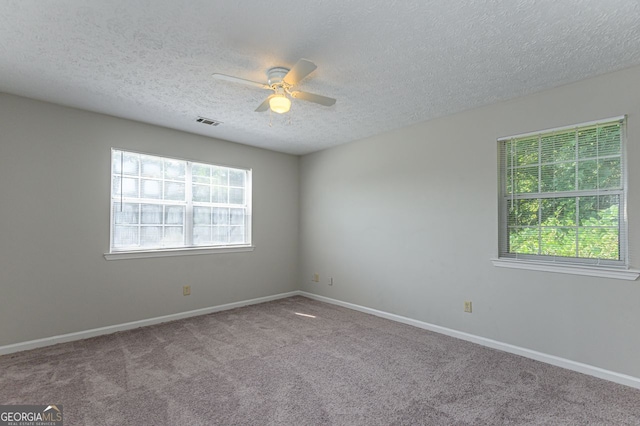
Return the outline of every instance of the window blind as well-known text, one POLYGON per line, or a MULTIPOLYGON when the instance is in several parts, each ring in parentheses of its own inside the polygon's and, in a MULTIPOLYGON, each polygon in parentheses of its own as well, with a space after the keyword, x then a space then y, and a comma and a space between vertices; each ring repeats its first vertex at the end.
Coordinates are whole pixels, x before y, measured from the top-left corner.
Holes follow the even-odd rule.
POLYGON ((507 138, 499 139, 500 189, 500 257, 615 265, 626 265, 626 236, 625 205, 626 197, 624 161, 624 117, 583 125, 507 138))

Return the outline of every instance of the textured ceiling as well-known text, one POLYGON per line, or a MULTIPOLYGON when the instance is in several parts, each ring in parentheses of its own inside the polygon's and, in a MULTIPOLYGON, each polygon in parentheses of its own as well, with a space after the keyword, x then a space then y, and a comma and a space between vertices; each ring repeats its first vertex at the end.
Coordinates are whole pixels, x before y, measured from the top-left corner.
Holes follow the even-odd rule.
POLYGON ((231 1, 191 0, 107 0, 88 2, 84 0, 1 0, 0 5, 0 91, 293 154, 308 153, 455 112, 527 94, 640 63, 640 6, 638 0, 402 0, 231 1), (288 115, 253 112, 269 93, 260 89, 214 80, 211 73, 221 73, 264 82, 267 68, 278 66, 291 67, 300 57, 314 61, 319 68, 300 84, 298 89, 336 98, 337 104, 329 108, 295 99, 288 115), (198 115, 222 121, 221 126, 213 127, 194 122, 198 115))

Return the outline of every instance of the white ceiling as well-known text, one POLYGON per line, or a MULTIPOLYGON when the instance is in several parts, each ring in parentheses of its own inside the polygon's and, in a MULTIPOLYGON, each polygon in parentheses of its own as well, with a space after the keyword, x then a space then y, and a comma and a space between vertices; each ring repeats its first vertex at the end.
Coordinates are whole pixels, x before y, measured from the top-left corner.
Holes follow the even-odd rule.
POLYGON ((248 1, 174 0, 1 0, 0 5, 0 91, 288 153, 304 154, 444 115, 550 88, 599 74, 640 64, 640 6, 638 0, 385 0, 248 1), (266 69, 276 66, 291 67, 301 57, 315 62, 319 68, 299 84, 298 89, 337 98, 337 104, 329 108, 295 99, 288 115, 253 112, 269 93, 260 89, 214 80, 211 73, 223 73, 266 83, 266 69), (213 127, 194 122, 198 115, 222 121, 221 126, 213 127))

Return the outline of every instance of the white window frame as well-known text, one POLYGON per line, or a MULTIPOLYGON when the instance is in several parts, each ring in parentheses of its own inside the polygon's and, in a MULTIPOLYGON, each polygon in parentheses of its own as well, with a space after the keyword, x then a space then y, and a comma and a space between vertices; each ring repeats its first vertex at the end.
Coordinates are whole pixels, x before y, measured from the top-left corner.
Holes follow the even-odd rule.
POLYGON ((104 254, 105 259, 109 260, 177 256, 243 252, 253 251, 252 238, 252 169, 249 168, 210 163, 136 151, 128 149, 111 148, 109 159, 110 186, 109 191, 110 220, 109 245, 109 252, 104 254), (166 200, 149 200, 149 204, 164 205, 184 205, 184 245, 165 247, 135 248, 113 248, 114 228, 114 203, 131 201, 137 203, 148 200, 142 198, 129 198, 121 196, 119 201, 115 199, 113 193, 114 182, 113 161, 113 151, 149 156, 169 160, 185 162, 185 203, 166 200), (244 225, 245 239, 244 243, 221 245, 197 245, 193 243, 193 208, 203 204, 193 200, 192 187, 193 181, 191 173, 193 164, 211 166, 245 171, 245 221, 244 225))
MULTIPOLYGON (((626 210, 628 189, 626 143, 626 116, 620 116, 611 118, 510 136, 497 139, 498 153, 498 209, 499 243, 498 257, 491 260, 495 266, 500 267, 603 277, 630 280, 634 280, 640 275, 640 271, 629 269, 628 231, 626 210), (506 183, 506 165, 502 164, 503 160, 501 153, 503 144, 510 140, 528 137, 542 136, 574 129, 578 129, 617 121, 621 121, 622 125, 621 140, 621 169, 622 189, 616 192, 620 197, 619 224, 618 231, 620 260, 605 260, 537 255, 507 254, 508 222, 506 183)), ((580 195, 581 191, 574 191, 565 195, 572 196, 580 195)), ((537 198, 543 199, 547 197, 540 197, 541 193, 537 193, 537 198)))

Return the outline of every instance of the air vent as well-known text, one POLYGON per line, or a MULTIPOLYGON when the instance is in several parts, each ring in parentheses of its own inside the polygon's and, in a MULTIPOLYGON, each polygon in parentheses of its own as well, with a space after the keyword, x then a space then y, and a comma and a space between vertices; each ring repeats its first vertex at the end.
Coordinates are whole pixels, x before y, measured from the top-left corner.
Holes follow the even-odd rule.
POLYGON ((217 126, 221 124, 222 124, 222 122, 212 119, 199 116, 196 120, 197 122, 212 126, 217 126))

